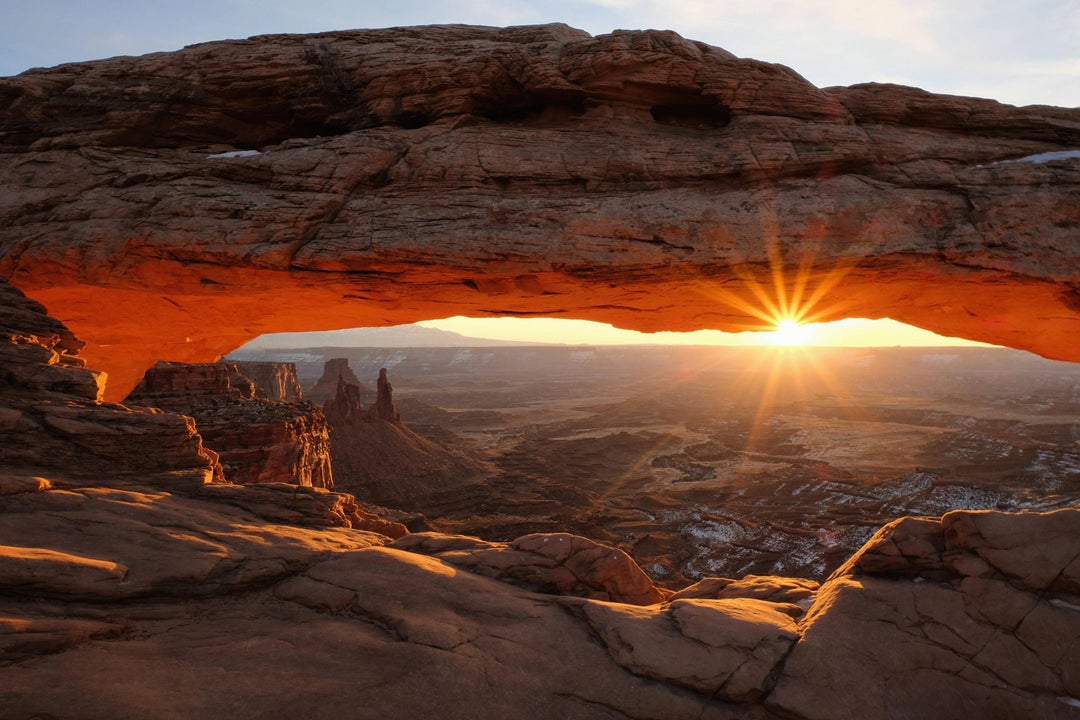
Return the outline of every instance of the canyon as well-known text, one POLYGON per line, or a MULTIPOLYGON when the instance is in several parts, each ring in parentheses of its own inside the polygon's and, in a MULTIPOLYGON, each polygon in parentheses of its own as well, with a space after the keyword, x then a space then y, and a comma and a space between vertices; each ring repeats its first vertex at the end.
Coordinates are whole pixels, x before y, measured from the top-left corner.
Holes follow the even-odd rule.
MULTIPOLYGON (((235 403, 296 404, 295 387, 275 371, 247 383, 218 358, 263 332, 394 324, 455 314, 576 316, 639 329, 759 329, 781 318, 884 317, 1071 361, 1080 360, 1080 110, 940 96, 888 84, 816 89, 793 71, 654 30, 593 37, 562 25, 516 28, 432 27, 265 37, 196 45, 177 52, 60 66, 0 79, 0 285, 0 713, 13 718, 415 717, 724 718, 1074 718, 1080 715, 1080 511, 1071 498, 1031 513, 965 509, 888 521, 849 558, 816 580, 762 574, 659 584, 620 546, 547 527, 502 540, 465 536, 466 525, 414 532, 316 477, 237 485, 234 463, 201 435, 199 418, 168 409, 169 388, 191 388, 190 372, 166 363, 204 363, 199 381, 235 403), (170 371, 145 405, 123 402, 148 370, 170 371)), ((704 482, 742 431, 731 427, 705 447, 671 447, 656 469, 704 482)), ((328 413, 408 437, 392 405, 359 406, 338 380, 328 413)), ((798 464, 784 427, 759 447, 757 462, 798 464)), ((802 408, 835 432, 850 406, 819 403, 802 408)), ((1032 443, 1067 459, 1069 440, 1038 436, 1032 443)), ((553 443, 591 442, 586 422, 575 435, 538 437, 553 443)), ((642 415, 633 398, 606 414, 642 415)), ((684 402, 687 416, 716 409, 684 402)))

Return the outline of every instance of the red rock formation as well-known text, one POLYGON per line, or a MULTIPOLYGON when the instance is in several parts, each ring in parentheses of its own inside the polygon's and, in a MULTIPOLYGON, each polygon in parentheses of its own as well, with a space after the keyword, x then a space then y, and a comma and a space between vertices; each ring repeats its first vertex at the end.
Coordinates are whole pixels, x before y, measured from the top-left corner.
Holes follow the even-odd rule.
POLYGON ((371 409, 372 414, 376 419, 387 422, 400 422, 400 413, 394 404, 392 395, 393 390, 387 376, 387 370, 381 367, 377 381, 377 393, 375 405, 371 409))
POLYGON ((509 543, 489 542, 466 536, 456 536, 433 533, 415 533, 397 541, 393 547, 434 556, 453 565, 539 592, 576 596, 633 605, 650 605, 662 602, 670 593, 656 587, 631 557, 621 550, 578 536, 565 533, 528 534, 509 543))
POLYGON ((147 371, 142 382, 124 402, 131 404, 157 407, 193 416, 205 443, 219 454, 226 480, 235 484, 278 483, 330 489, 334 487, 330 460, 328 427, 321 411, 310 403, 285 403, 255 398, 255 383, 240 373, 236 365, 227 363, 195 364, 160 362, 147 371))
MULTIPOLYGON (((307 398, 313 402, 324 404, 335 397, 338 393, 341 382, 357 388, 360 393, 370 392, 357 377, 349 366, 347 358, 333 358, 325 362, 323 374, 316 383, 306 393, 307 398)), ((359 395, 355 401, 359 403, 359 395)))
POLYGON ((280 483, 263 483, 255 485, 242 486, 231 484, 205 486, 200 493, 200 497, 240 507, 272 523, 287 523, 310 527, 343 527, 378 533, 391 538, 400 538, 408 534, 407 528, 400 523, 389 521, 365 510, 359 506, 354 496, 344 493, 329 492, 324 489, 280 483))
POLYGON ((256 389, 256 396, 274 402, 285 402, 290 403, 303 401, 304 397, 297 376, 295 363, 243 361, 234 363, 241 374, 251 379, 256 389))
MULTIPOLYGON (((148 716, 166 705, 191 718, 281 714, 280 667, 290 666, 290 701, 317 720, 342 717, 360 706, 430 718, 464 707, 473 718, 611 717, 847 719, 913 717, 1076 717, 1080 636, 1080 510, 1025 514, 954 512, 939 520, 906 518, 887 527, 817 591, 815 603, 799 622, 790 601, 808 600, 812 585, 772 578, 710 579, 667 601, 625 554, 571 535, 534 535, 506 544, 432 534, 386 542, 404 529, 363 513, 351 496, 296 486, 201 484, 193 497, 163 491, 151 466, 207 456, 167 452, 174 426, 144 422, 96 435, 100 476, 79 478, 85 446, 74 430, 102 417, 179 418, 92 401, 94 374, 80 371, 75 340, 36 305, 0 283, 1 420, 30 417, 51 403, 68 408, 77 424, 16 425, 0 446, 9 453, 11 437, 34 443, 52 436, 51 456, 0 471, 0 714, 15 717, 68 717, 75 706, 91 717, 148 716), (140 692, 114 693, 116 676, 140 692), (116 470, 140 467, 137 483, 116 470), (419 675, 426 692, 413 693, 419 675)), ((400 424, 374 420, 369 427, 400 428, 400 424)), ((167 387, 192 387, 173 374, 167 387)), ((204 380, 232 375, 204 372, 204 380)))
MULTIPOLYGON (((668 33, 621 33, 595 38, 556 25, 544 28, 417 28, 205 44, 174 53, 72 65, 0 81, 0 177, 9 193, 0 212, 0 267, 90 338, 89 355, 117 374, 110 396, 122 397, 154 357, 208 358, 260 332, 414 320, 447 314, 559 313, 650 329, 742 328, 781 296, 809 304, 823 317, 886 315, 946 332, 1079 359, 1076 236, 1080 164, 1072 157, 1041 164, 1008 160, 1080 145, 1080 111, 1006 106, 880 85, 819 91, 785 68, 744 60, 668 33), (269 151, 260 156, 214 158, 220 141, 269 151)), ((152 717, 165 708, 183 717, 346 716, 364 706, 412 717, 435 717, 465 706, 470 717, 858 718, 1077 717, 1080 657, 1080 511, 1019 515, 963 512, 891 525, 820 589, 806 619, 796 624, 781 604, 752 599, 683 599, 648 607, 534 593, 413 553, 382 547, 387 538, 352 528, 346 503, 313 489, 220 487, 204 486, 215 467, 188 418, 98 402, 101 376, 80 367, 77 340, 36 305, 0 283, 0 514, 0 714, 15 717, 152 717), (342 522, 322 530, 267 522, 290 512, 297 523, 342 522), (161 490, 178 475, 196 499, 161 490), (290 668, 287 698, 281 692, 281 668, 290 668)))
POLYGON ((483 478, 488 471, 486 467, 457 450, 419 435, 402 422, 392 399, 392 390, 383 368, 378 381, 378 400, 367 408, 362 405, 360 388, 347 382, 345 375, 339 376, 336 396, 326 402, 323 409, 330 426, 330 449, 336 487, 365 501, 394 508, 441 516, 449 509, 467 505, 483 488, 483 478))
POLYGON ((1076 718, 1080 688, 1080 509, 1038 514, 956 511, 938 520, 906 518, 886 526, 823 585, 802 629, 803 636, 789 658, 768 704, 782 714, 802 718, 897 718, 899 706, 911 717, 961 718, 988 714, 1004 718, 1076 718))
POLYGON ((61 481, 111 485, 138 484, 191 489, 222 476, 216 453, 205 449, 192 419, 180 415, 98 402, 105 374, 85 368, 79 353, 82 344, 65 326, 46 314, 46 309, 0 279, 0 473, 22 477, 43 474, 61 481))
POLYGON ((586 318, 644 330, 759 329, 784 312, 818 320, 886 316, 943 333, 1023 348, 1057 358, 1080 359, 1080 288, 1076 236, 1080 215, 1080 158, 1024 162, 1025 157, 1080 148, 1080 111, 1039 106, 1021 108, 882 84, 818 90, 788 68, 747 59, 664 32, 622 32, 596 37, 554 24, 519 28, 433 27, 266 37, 193 46, 182 51, 61 66, 0 80, 0 180, 12 192, 0 211, 0 273, 51 308, 88 343, 85 357, 111 374, 108 398, 122 398, 156 357, 208 361, 263 332, 406 323, 453 313, 480 316, 523 314, 586 318))

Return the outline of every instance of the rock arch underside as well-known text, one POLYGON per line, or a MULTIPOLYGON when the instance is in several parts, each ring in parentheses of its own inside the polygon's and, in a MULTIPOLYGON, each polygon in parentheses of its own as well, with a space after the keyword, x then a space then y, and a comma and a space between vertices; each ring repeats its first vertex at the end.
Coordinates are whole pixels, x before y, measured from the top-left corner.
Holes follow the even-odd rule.
POLYGON ((403 717, 734 718, 1080 718, 1080 509, 1018 514, 966 511, 892 522, 822 585, 778 578, 717 580, 674 594, 661 590, 622 552, 572 535, 527 536, 507 544, 417 532, 370 515, 348 494, 283 485, 230 486, 190 416, 117 404, 156 360, 208 362, 263 333, 403 323, 458 314, 574 317, 642 330, 763 329, 784 314, 807 320, 884 316, 940 332, 1080 361, 1080 108, 1022 107, 878 83, 820 90, 786 67, 748 59, 665 31, 619 32, 598 37, 553 24, 505 29, 453 26, 269 36, 196 45, 179 51, 67 65, 0 80, 0 283, 0 715, 15 717, 383 717, 389 708, 403 717))

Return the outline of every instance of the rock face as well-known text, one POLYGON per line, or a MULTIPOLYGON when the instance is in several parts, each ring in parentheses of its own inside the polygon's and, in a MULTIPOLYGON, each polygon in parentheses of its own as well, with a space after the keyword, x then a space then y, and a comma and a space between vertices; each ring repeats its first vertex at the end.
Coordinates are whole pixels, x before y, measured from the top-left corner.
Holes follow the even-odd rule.
MULTIPOLYGON (((361 394, 369 392, 349 366, 348 358, 333 358, 325 362, 323 374, 312 388, 307 391, 306 395, 308 399, 314 402, 323 404, 332 399, 338 394, 341 383, 357 388, 357 392, 361 394)), ((360 395, 356 395, 356 403, 360 403, 360 395)))
POLYGON ((260 333, 403 323, 456 313, 479 316, 519 314, 586 318, 644 330, 761 329, 785 314, 813 320, 885 316, 947 334, 1012 346, 1063 359, 1080 359, 1080 289, 1077 235, 1080 217, 1080 110, 1036 106, 1019 108, 880 83, 818 90, 789 68, 748 59, 666 32, 621 32, 595 37, 561 25, 504 29, 454 26, 265 37, 192 46, 177 52, 68 65, 0 80, 0 180, 10 191, 0 211, 0 270, 87 340, 86 358, 110 373, 109 399, 123 398, 155 358, 210 361, 260 333))
MULTIPOLYGON (((361 388, 348 382, 345 374, 339 374, 336 395, 325 403, 324 412, 330 427, 330 451, 336 487, 368 502, 383 506, 435 515, 445 515, 449 509, 482 503, 477 494, 484 493, 483 476, 489 471, 486 467, 459 451, 421 436, 403 423, 392 399, 392 389, 385 370, 379 373, 377 400, 365 409, 361 399, 361 388)), ((323 378, 331 375, 330 360, 323 378)))
POLYGON ((205 443, 219 454, 226 480, 234 484, 279 483, 328 489, 334 488, 330 456, 329 433, 325 417, 319 409, 309 403, 288 403, 256 398, 256 384, 241 373, 236 365, 224 363, 198 364, 173 363, 161 361, 147 371, 142 381, 125 401, 130 404, 157 407, 192 416, 205 443))
POLYGON ((46 310, 0 278, 0 473, 28 477, 43 473, 62 481, 115 485, 131 482, 158 486, 192 488, 222 477, 217 454, 205 448, 191 418, 176 414, 99 402, 105 374, 86 368, 79 354, 82 344, 65 326, 46 314, 46 310))
POLYGON ((385 422, 400 422, 400 413, 394 404, 392 394, 393 390, 387 376, 387 370, 381 367, 377 381, 377 392, 376 401, 371 410, 374 417, 385 422))
POLYGON ((297 376, 296 365, 291 363, 246 361, 235 363, 240 373, 251 379, 256 389, 256 397, 275 402, 295 403, 305 400, 297 376))
POLYGON ((416 533, 398 541, 393 547, 434 556, 451 564, 485 576, 496 578, 535 591, 563 595, 570 595, 633 605, 652 605, 663 601, 669 594, 656 587, 636 563, 623 551, 577 536, 564 533, 536 534, 521 537, 510 543, 493 543, 465 536, 453 536, 434 533, 416 533))
POLYGON ((768 704, 777 711, 803 718, 868 717, 873 718, 917 717, 969 718, 993 707, 993 716, 1004 718, 1075 718, 1080 716, 1080 556, 1080 510, 1067 509, 1045 514, 1009 514, 993 512, 952 512, 938 520, 905 518, 886 527, 823 585, 768 704))

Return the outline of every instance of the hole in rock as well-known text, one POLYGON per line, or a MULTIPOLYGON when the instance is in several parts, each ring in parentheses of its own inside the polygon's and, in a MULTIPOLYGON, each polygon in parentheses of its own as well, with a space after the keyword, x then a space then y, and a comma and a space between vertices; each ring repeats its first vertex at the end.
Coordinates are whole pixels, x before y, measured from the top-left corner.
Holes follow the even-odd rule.
POLYGON ((410 527, 506 541, 534 532, 573 532, 626 550, 658 584, 676 589, 702 577, 758 574, 823 579, 885 523, 904 515, 940 515, 953 509, 1047 509, 1076 503, 1080 493, 1072 480, 1080 470, 1080 365, 1051 361, 1027 353, 945 338, 888 320, 805 324, 783 323, 763 333, 635 333, 581 320, 503 318, 452 318, 406 326, 263 336, 228 355, 230 361, 292 363, 307 398, 328 408, 335 487, 390 511, 410 527), (399 421, 382 425, 341 416, 339 384, 349 385, 362 413, 378 404, 377 377, 386 368, 399 421))
POLYGON ((476 114, 497 123, 548 123, 555 124, 583 115, 586 111, 585 94, 568 91, 526 91, 516 87, 513 91, 477 98, 474 105, 476 114))
POLYGON ((722 128, 729 124, 731 120, 731 114, 730 109, 718 102, 715 98, 707 96, 699 96, 688 100, 653 105, 650 111, 652 116, 657 123, 674 126, 706 130, 722 128))

